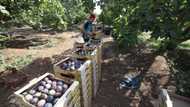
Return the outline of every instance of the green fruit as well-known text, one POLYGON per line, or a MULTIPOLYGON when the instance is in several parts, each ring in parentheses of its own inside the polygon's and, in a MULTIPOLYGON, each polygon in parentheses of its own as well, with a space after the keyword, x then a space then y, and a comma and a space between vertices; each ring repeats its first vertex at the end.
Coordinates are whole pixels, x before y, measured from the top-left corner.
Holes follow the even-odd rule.
POLYGON ((49 94, 54 96, 56 93, 56 91, 52 89, 52 90, 49 91, 49 94))

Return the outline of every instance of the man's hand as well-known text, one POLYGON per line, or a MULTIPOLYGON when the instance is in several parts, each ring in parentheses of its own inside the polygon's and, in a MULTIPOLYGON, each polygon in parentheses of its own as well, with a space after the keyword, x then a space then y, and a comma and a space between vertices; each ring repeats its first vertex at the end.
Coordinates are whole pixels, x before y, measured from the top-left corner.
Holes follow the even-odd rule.
POLYGON ((92 36, 96 36, 96 32, 92 32, 92 36))
POLYGON ((91 36, 95 36, 97 34, 94 32, 87 32, 87 34, 91 36))

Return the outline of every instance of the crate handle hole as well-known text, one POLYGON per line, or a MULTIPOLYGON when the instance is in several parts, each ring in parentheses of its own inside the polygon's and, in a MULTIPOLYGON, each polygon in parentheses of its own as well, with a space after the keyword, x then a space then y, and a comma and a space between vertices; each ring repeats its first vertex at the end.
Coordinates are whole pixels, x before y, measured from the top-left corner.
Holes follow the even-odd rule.
POLYGON ((76 78, 72 75, 67 75, 62 73, 59 75, 69 78, 73 79, 76 78))

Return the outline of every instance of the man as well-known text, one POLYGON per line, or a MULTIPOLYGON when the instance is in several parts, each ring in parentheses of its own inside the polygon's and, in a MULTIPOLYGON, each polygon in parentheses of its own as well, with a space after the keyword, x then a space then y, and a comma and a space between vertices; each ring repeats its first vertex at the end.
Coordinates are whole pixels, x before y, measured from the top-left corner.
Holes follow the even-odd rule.
POLYGON ((85 42, 87 42, 91 39, 90 38, 94 36, 95 34, 93 31, 93 22, 95 21, 96 17, 95 15, 91 13, 90 17, 88 19, 84 24, 82 29, 83 29, 82 33, 84 34, 82 35, 85 42))

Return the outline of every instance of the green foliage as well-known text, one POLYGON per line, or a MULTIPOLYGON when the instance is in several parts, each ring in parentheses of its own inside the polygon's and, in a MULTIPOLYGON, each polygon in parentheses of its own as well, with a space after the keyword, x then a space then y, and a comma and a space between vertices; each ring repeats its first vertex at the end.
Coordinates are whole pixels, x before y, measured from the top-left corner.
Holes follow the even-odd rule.
MULTIPOLYGON (((85 11, 85 7, 83 6, 83 2, 80 0, 34 0, 17 0, 19 1, 11 0, 2 0, 1 2, 0 0, 0 5, 4 6, 10 12, 10 16, 11 17, 7 18, 18 24, 28 25, 34 27, 32 28, 39 29, 39 30, 43 27, 47 27, 56 29, 60 30, 64 30, 67 29, 68 25, 79 22, 84 19, 86 15, 85 11)), ((4 20, 6 19, 1 19, 4 20)))
POLYGON ((190 61, 188 60, 190 57, 190 53, 187 52, 183 50, 179 50, 179 51, 174 52, 176 53, 171 53, 169 62, 170 62, 171 70, 173 73, 173 77, 175 78, 177 90, 177 93, 184 96, 189 97, 190 95, 190 71, 189 73, 190 69, 189 67, 190 65, 190 61))
POLYGON ((4 6, 0 5, 0 14, 1 16, 6 15, 10 15, 10 13, 6 10, 4 6))
POLYGON ((6 60, 2 54, 0 52, 0 71, 3 71, 9 68, 14 68, 18 69, 18 70, 31 63, 33 59, 31 55, 21 56, 23 57, 16 57, 12 59, 15 59, 10 62, 6 61, 6 60))
POLYGON ((102 14, 104 18, 103 22, 110 25, 114 25, 115 31, 115 36, 119 36, 119 38, 126 38, 123 42, 129 43, 125 41, 126 40, 130 40, 132 35, 134 36, 132 40, 134 43, 135 36, 142 32, 147 31, 151 31, 152 33, 152 38, 164 38, 168 42, 164 42, 166 46, 166 49, 174 48, 180 43, 186 40, 190 39, 190 14, 187 13, 190 11, 190 1, 188 0, 161 0, 157 1, 153 0, 117 0, 119 1, 113 0, 104 0, 105 4, 104 9, 104 13, 102 14), (121 28, 125 30, 120 30, 121 28), (116 27, 115 25, 116 22, 116 27))
POLYGON ((94 0, 82 0, 83 4, 84 4, 85 10, 88 14, 89 12, 89 11, 93 9, 94 6, 93 1, 94 0))
POLYGON ((12 38, 10 36, 0 35, 0 49, 5 47, 5 42, 11 40, 12 38))
POLYGON ((180 44, 179 44, 178 48, 180 48, 185 49, 183 48, 188 49, 190 49, 190 40, 183 42, 180 44))
POLYGON ((67 18, 68 21, 66 21, 70 24, 74 24, 82 21, 86 17, 86 13, 85 11, 86 9, 83 3, 83 0, 62 0, 62 5, 64 6, 65 10, 65 14, 67 18))
POLYGON ((30 9, 26 10, 24 10, 24 9, 19 12, 21 14, 17 14, 16 17, 19 22, 23 22, 25 25, 25 23, 32 26, 32 27, 37 29, 42 27, 43 26, 48 26, 52 28, 62 29, 66 29, 67 25, 67 24, 64 12, 65 14, 65 12, 64 8, 60 2, 58 1, 60 0, 51 0, 53 1, 45 0, 41 0, 43 1, 39 1, 36 5, 31 7, 30 9))
POLYGON ((108 25, 112 25, 113 27, 113 35, 114 37, 118 42, 120 46, 132 46, 138 43, 138 39, 137 35, 138 35, 141 33, 137 30, 132 28, 132 26, 129 26, 130 22, 130 20, 129 18, 131 14, 133 9, 134 9, 134 6, 132 6, 136 3, 134 1, 122 0, 117 1, 115 0, 104 0, 103 12, 101 16, 104 23, 108 25))

